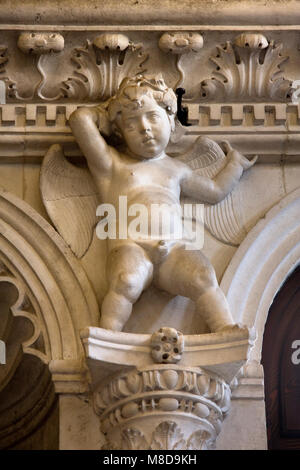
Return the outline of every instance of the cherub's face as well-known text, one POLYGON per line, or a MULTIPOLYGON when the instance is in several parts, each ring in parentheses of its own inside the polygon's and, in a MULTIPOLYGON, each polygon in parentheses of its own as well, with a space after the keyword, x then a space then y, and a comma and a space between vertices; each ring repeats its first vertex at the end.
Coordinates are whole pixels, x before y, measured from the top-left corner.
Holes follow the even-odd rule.
POLYGON ((166 111, 156 103, 154 99, 145 95, 140 98, 138 106, 127 109, 123 109, 120 123, 122 134, 128 148, 136 159, 150 159, 160 156, 164 151, 168 144, 171 132, 171 123, 166 111))

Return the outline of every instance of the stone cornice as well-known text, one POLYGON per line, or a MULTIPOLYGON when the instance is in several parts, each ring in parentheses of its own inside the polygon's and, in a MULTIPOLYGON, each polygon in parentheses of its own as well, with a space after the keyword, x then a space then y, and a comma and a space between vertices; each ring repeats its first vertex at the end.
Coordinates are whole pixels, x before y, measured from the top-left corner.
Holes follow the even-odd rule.
POLYGON ((50 0, 45 1, 38 5, 36 1, 30 0, 15 2, 5 0, 1 2, 1 24, 52 25, 83 25, 92 26, 125 24, 130 25, 184 25, 241 25, 291 25, 300 22, 299 2, 293 0, 282 2, 257 0, 250 2, 245 0, 228 2, 223 0, 215 0, 201 1, 186 0, 182 3, 175 0, 141 0, 137 1, 125 0, 121 2, 114 0, 107 2, 103 0, 90 0, 88 9, 84 0, 63 0, 59 2, 54 2, 50 0))
MULTIPOLYGON (((228 139, 246 155, 259 154, 259 161, 272 163, 281 159, 284 154, 286 159, 292 161, 299 160, 300 138, 300 106, 295 104, 275 103, 249 103, 244 105, 239 103, 188 104, 190 121, 193 125, 187 128, 186 135, 182 138, 180 143, 170 147, 169 152, 174 153, 182 151, 194 141, 197 136, 204 135, 212 138, 218 142, 228 139)), ((67 157, 80 157, 81 153, 71 132, 68 122, 69 115, 80 105, 76 104, 31 104, 8 104, 0 106, 0 162, 40 162, 51 144, 58 143, 63 145, 67 157)))

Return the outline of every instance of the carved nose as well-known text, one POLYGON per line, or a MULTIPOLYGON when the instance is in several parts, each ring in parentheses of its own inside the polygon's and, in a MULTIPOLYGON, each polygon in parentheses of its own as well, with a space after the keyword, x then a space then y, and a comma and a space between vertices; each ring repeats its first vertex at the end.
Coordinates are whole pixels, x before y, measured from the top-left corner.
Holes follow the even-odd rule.
POLYGON ((140 125, 141 130, 142 132, 146 132, 150 131, 150 126, 147 120, 141 120, 140 125))
POLYGON ((144 132, 150 131, 150 125, 148 120, 145 116, 141 116, 139 124, 140 126, 141 131, 144 132))

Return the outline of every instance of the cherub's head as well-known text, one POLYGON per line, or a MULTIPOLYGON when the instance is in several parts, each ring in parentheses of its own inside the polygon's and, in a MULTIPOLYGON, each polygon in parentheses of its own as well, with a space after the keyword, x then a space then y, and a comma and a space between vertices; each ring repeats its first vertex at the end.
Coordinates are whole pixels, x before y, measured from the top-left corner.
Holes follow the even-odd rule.
POLYGON ((109 118, 113 126, 113 131, 123 138, 129 150, 134 157, 141 159, 150 159, 158 156, 162 154, 168 144, 171 132, 174 130, 174 119, 177 108, 177 102, 176 97, 172 89, 168 88, 161 77, 157 78, 151 78, 140 76, 132 78, 125 78, 122 82, 116 95, 110 101, 108 107, 109 118))

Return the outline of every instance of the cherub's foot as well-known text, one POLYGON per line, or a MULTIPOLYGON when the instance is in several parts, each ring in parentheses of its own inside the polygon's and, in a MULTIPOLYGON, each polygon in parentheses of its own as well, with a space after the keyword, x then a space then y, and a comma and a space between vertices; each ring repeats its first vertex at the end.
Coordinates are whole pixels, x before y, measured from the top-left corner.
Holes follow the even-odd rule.
POLYGON ((237 324, 229 324, 225 325, 217 330, 216 333, 236 332, 240 331, 244 330, 243 331, 247 330, 249 333, 249 339, 254 340, 256 337, 255 327, 250 327, 246 325, 239 323, 235 323, 237 324))
POLYGON ((123 327, 123 323, 121 323, 118 319, 112 318, 102 318, 99 325, 100 327, 101 328, 114 331, 121 332, 123 327))
POLYGON ((247 329, 248 327, 245 325, 243 325, 238 323, 236 324, 228 324, 223 326, 217 330, 215 331, 219 333, 221 332, 234 331, 238 331, 243 329, 247 329))

